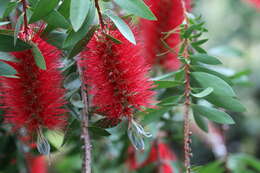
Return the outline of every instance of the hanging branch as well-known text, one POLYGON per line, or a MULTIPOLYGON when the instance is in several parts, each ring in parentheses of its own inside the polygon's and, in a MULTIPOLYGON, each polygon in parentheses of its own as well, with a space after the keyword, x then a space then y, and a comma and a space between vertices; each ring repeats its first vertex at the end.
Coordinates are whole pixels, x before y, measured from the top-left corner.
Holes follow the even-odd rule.
MULTIPOLYGON (((184 65, 185 81, 185 86, 184 95, 185 99, 184 108, 184 162, 186 170, 186 173, 190 173, 191 171, 190 156, 191 158, 192 152, 190 145, 191 143, 191 138, 189 137, 193 134, 192 133, 190 130, 190 121, 189 116, 191 101, 190 96, 191 92, 190 77, 190 64, 188 63, 189 61, 189 50, 188 52, 189 44, 189 39, 187 38, 186 37, 183 41, 184 48, 182 57, 183 56, 186 62, 184 65)), ((189 26, 189 21, 186 15, 187 13, 186 5, 184 1, 185 0, 182 0, 182 4, 184 12, 184 18, 185 22, 184 29, 187 30, 189 26)))
POLYGON ((83 70, 79 63, 79 60, 77 60, 77 66, 81 82, 81 98, 82 96, 84 106, 82 112, 81 129, 81 139, 82 139, 84 144, 83 149, 83 156, 82 169, 82 173, 91 173, 91 146, 89 132, 88 130, 89 118, 88 118, 90 114, 89 109, 89 102, 88 95, 83 74, 83 70))

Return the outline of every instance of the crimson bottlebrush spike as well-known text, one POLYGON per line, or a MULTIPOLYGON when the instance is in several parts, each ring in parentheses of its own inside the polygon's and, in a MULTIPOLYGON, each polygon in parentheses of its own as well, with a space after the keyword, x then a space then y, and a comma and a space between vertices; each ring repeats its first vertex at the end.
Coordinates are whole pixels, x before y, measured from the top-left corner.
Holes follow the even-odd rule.
POLYGON ((105 115, 110 118, 119 118, 123 116, 130 117, 134 112, 134 110, 140 110, 144 107, 151 107, 151 103, 153 103, 154 92, 150 90, 152 87, 152 82, 148 80, 147 75, 149 68, 145 65, 144 58, 139 53, 140 45, 134 45, 129 42, 122 36, 118 30, 110 30, 108 34, 115 38, 123 42, 118 44, 110 40, 105 34, 100 31, 97 32, 87 46, 89 50, 81 52, 81 59, 82 57, 81 65, 85 68, 84 75, 87 85, 90 86, 90 93, 93 97, 92 102, 93 106, 97 107, 97 112, 105 115))
MULTIPOLYGON (((18 62, 10 62, 8 63, 16 69, 18 78, 9 78, 5 77, 1 78, 1 100, 5 109, 5 120, 13 125, 14 129, 25 128, 27 129, 29 133, 38 132, 41 128, 45 128, 54 130, 63 128, 65 124, 65 116, 66 110, 62 107, 65 103, 64 97, 65 95, 65 91, 62 87, 62 75, 58 69, 60 65, 59 61, 60 53, 56 48, 40 38, 39 34, 30 32, 31 42, 37 45, 45 60, 47 68, 46 70, 39 69, 35 62, 32 50, 27 50, 19 52, 12 52, 11 54, 18 59, 18 62)), ((25 39, 25 35, 21 33, 20 38, 25 39)))
POLYGON ((160 142, 156 143, 155 141, 152 146, 149 154, 146 160, 140 163, 137 162, 136 153, 136 152, 133 147, 130 147, 128 150, 128 156, 127 160, 128 168, 133 171, 133 170, 137 170, 145 167, 151 164, 160 162, 162 164, 159 164, 156 168, 157 172, 160 173, 174 173, 171 163, 172 162, 177 160, 176 156, 167 144, 160 142))
MULTIPOLYGON (((177 57, 178 57, 178 53, 179 49, 178 47, 180 43, 180 36, 178 32, 178 26, 183 22, 184 18, 184 11, 183 7, 182 0, 147 0, 146 3, 150 8, 157 18, 156 22, 144 19, 141 20, 142 35, 144 43, 144 55, 147 59, 147 63, 152 65, 159 64, 169 70, 175 70, 179 68, 180 62, 177 57), (170 34, 167 38, 165 33, 165 32, 174 31, 174 32, 170 34)), ((190 0, 185 0, 187 9, 190 9, 190 0)))

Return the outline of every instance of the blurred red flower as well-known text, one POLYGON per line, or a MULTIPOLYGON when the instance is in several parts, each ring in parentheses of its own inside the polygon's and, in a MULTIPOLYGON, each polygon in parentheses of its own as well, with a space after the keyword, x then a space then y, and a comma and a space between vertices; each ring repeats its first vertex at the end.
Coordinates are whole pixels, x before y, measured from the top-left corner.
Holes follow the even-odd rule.
MULTIPOLYGON (((178 55, 180 40, 180 36, 178 32, 178 26, 183 22, 184 18, 184 11, 182 3, 182 0, 146 0, 146 3, 150 8, 157 18, 158 20, 154 21, 143 19, 141 21, 142 35, 144 43, 144 55, 147 60, 147 63, 152 65, 159 64, 169 70, 176 70, 180 67, 180 63, 177 57, 178 55), (176 29, 174 33, 170 34, 164 41, 172 50, 170 52, 161 39, 166 36, 162 32, 168 32, 174 30, 172 29, 176 29)), ((187 9, 190 10, 191 6, 190 4, 190 0, 185 0, 187 9)))

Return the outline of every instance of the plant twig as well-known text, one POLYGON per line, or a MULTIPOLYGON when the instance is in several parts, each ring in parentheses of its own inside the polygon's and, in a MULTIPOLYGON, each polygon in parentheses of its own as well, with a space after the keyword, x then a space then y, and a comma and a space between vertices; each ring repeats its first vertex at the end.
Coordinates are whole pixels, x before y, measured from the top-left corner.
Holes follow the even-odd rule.
POLYGON ((104 28, 104 22, 102 16, 101 11, 98 0, 95 0, 95 6, 97 10, 98 14, 98 16, 100 24, 102 31, 104 28))
POLYGON ((24 34, 26 35, 26 39, 28 39, 29 32, 27 31, 29 30, 27 16, 27 5, 26 0, 21 0, 22 3, 24 16, 23 15, 24 19, 24 34))
MULTIPOLYGON (((189 137, 193 134, 192 133, 190 130, 190 122, 189 115, 191 102, 190 95, 191 91, 190 78, 190 66, 188 62, 189 60, 189 53, 188 49, 189 45, 189 41, 188 38, 185 38, 183 43, 184 45, 183 57, 187 60, 187 61, 184 66, 185 80, 185 89, 184 94, 185 98, 184 109, 184 160, 185 158, 184 162, 186 170, 186 173, 190 173, 191 171, 190 156, 191 158, 192 152, 190 145, 191 143, 191 138, 189 137)), ((184 0, 182 0, 182 4, 184 12, 184 19, 186 22, 184 27, 186 31, 188 28, 189 22, 186 15, 187 11, 186 6, 184 0)))
POLYGON ((83 156, 82 169, 82 173, 91 173, 91 146, 89 133, 88 128, 89 119, 88 117, 90 113, 89 110, 89 104, 88 95, 83 74, 83 70, 79 63, 79 60, 77 60, 77 66, 81 82, 81 94, 84 106, 82 111, 81 130, 81 139, 82 139, 84 144, 83 149, 83 156))

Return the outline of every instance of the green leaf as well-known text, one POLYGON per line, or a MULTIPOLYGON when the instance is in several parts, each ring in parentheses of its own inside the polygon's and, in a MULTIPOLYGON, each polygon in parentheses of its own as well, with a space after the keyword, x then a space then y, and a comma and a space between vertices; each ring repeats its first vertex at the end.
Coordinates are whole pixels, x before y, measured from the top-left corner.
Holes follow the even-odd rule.
POLYGON ((204 98, 208 101, 216 106, 224 108, 228 110, 230 110, 236 112, 245 112, 246 110, 246 109, 238 100, 231 97, 225 96, 221 96, 214 94, 212 94, 204 98))
POLYGON ((233 90, 231 86, 226 83, 225 81, 218 77, 214 75, 208 73, 202 72, 192 72, 191 75, 203 88, 208 88, 210 87, 214 89, 213 93, 217 95, 219 95, 235 97, 236 95, 233 90))
POLYGON ((117 126, 121 121, 120 119, 116 118, 104 118, 102 119, 101 119, 94 123, 94 127, 95 126, 103 128, 111 128, 117 126))
POLYGON ((196 94, 192 93, 190 94, 193 96, 198 98, 202 98, 211 94, 214 90, 213 88, 209 87, 205 89, 199 93, 196 94))
POLYGON ((104 129, 97 127, 96 127, 90 126, 92 127, 88 127, 89 131, 93 133, 93 135, 106 136, 110 136, 111 134, 107 131, 104 129))
POLYGON ((70 8, 71 0, 64 0, 62 4, 60 6, 58 10, 59 13, 63 15, 66 19, 68 19, 70 15, 70 8))
POLYGON ((167 106, 175 104, 178 104, 179 100, 181 99, 182 95, 178 95, 176 96, 172 96, 162 99, 158 105, 163 106, 167 106))
POLYGON ((76 72, 72 72, 74 73, 70 73, 69 76, 66 77, 64 81, 64 87, 69 90, 74 90, 80 88, 81 84, 81 81, 80 81, 78 76, 76 72))
POLYGON ((76 44, 70 52, 69 56, 67 57, 71 58, 74 57, 79 53, 85 48, 87 44, 90 40, 94 34, 97 28, 96 26, 93 26, 89 31, 85 37, 76 44))
POLYGON ((31 45, 32 43, 32 51, 36 65, 41 69, 44 70, 46 70, 46 63, 44 57, 41 52, 37 45, 36 44, 32 42, 31 45))
POLYGON ((14 45, 16 45, 17 40, 18 36, 21 26, 23 23, 23 21, 24 13, 22 13, 17 20, 14 33, 14 45))
POLYGON ((106 15, 112 20, 115 25, 119 30, 124 37, 131 42, 131 43, 136 44, 135 38, 133 33, 127 24, 119 17, 110 10, 107 10, 103 13, 106 15))
POLYGON ((167 88, 169 88, 179 86, 183 84, 183 82, 179 81, 154 81, 154 85, 156 85, 156 89, 167 88))
POLYGON ((217 109, 204 106, 200 105, 192 105, 192 108, 195 114, 198 114, 205 117, 210 120, 218 123, 225 124, 234 124, 235 122, 233 120, 228 114, 217 109))
POLYGON ((216 58, 212 56, 205 54, 193 54, 195 55, 191 55, 190 58, 193 60, 201 62, 206 64, 215 65, 222 64, 221 61, 220 61, 216 58))
POLYGON ((15 8, 18 4, 18 1, 13 1, 15 2, 10 1, 7 6, 3 14, 3 18, 9 17, 8 16, 15 8))
POLYGON ((151 123, 154 122, 158 121, 165 113, 172 109, 172 106, 166 106, 168 107, 164 106, 166 107, 160 107, 156 109, 148 109, 144 114, 143 121, 142 119, 142 124, 146 125, 151 123))
POLYGON ((205 121, 204 117, 202 117, 198 114, 196 113, 198 112, 193 112, 194 118, 194 119, 196 123, 200 129, 206 132, 208 132, 208 126, 206 120, 205 121))
POLYGON ((57 149, 58 149, 62 146, 64 139, 65 135, 61 132, 57 131, 48 130, 45 135, 46 135, 46 137, 50 143, 52 145, 57 149))
POLYGON ((9 61, 14 62, 18 62, 19 60, 10 54, 6 52, 0 52, 0 60, 9 61))
POLYGON ((37 4, 29 21, 29 23, 32 23, 37 22, 37 21, 42 19, 46 16, 52 11, 53 11, 56 6, 58 5, 59 1, 60 0, 39 0, 37 4))
POLYGON ((89 10, 90 4, 90 0, 71 0, 70 9, 70 20, 73 28, 76 33, 79 29, 80 29, 84 22, 87 16, 89 10))
POLYGON ((6 52, 10 52, 21 51, 26 50, 31 48, 31 46, 23 41, 19 39, 17 39, 17 42, 15 46, 14 43, 14 37, 9 35, 1 34, 0 35, 0 51, 6 52))
POLYGON ((209 40, 207 39, 201 39, 203 40, 198 40, 194 42, 191 43, 192 45, 197 46, 201 45, 207 42, 209 40))
POLYGON ((47 38, 49 38, 45 40, 50 44, 60 49, 64 48, 63 47, 63 43, 66 38, 67 35, 64 32, 54 31, 49 33, 47 38))
POLYGON ((225 172, 225 168, 223 167, 222 162, 218 161, 214 161, 216 162, 213 162, 203 166, 198 166, 192 169, 193 173, 223 173, 225 172))
POLYGON ((11 76, 16 74, 17 73, 15 69, 11 66, 10 65, 5 63, 1 61, 0 62, 0 76, 11 76))
POLYGON ((86 18, 85 22, 80 29, 76 32, 72 30, 69 33, 63 44, 63 47, 66 48, 73 46, 78 42, 83 39, 84 35, 85 37, 90 28, 94 20, 95 16, 95 9, 94 4, 92 1, 90 8, 90 9, 86 18))
POLYGON ((122 42, 118 39, 117 39, 110 35, 105 33, 106 37, 110 39, 112 41, 117 44, 121 44, 122 42))
POLYGON ((168 73, 161 76, 156 77, 152 78, 152 81, 164 80, 165 79, 170 78, 178 74, 183 72, 183 69, 180 69, 180 70, 168 73))
POLYGON ((74 106, 78 108, 83 108, 84 106, 83 102, 82 101, 79 93, 77 93, 73 94, 70 98, 70 103, 74 106))
POLYGON ((137 16, 151 20, 156 20, 156 18, 147 5, 141 0, 114 0, 120 7, 124 9, 130 13, 131 13, 137 16))
POLYGON ((44 18, 44 22, 45 21, 50 25, 54 27, 62 28, 66 29, 70 27, 70 24, 69 23, 64 16, 59 13, 58 11, 54 10, 53 10, 49 15, 44 18))
POLYGON ((9 21, 2 21, 1 23, 0 21, 0 26, 2 26, 6 25, 10 23, 9 21))
POLYGON ((230 79, 225 75, 216 71, 212 70, 208 68, 197 65, 193 65, 192 67, 191 65, 192 70, 196 72, 204 72, 209 73, 213 75, 217 76, 226 82, 230 85, 232 85, 232 83, 230 79))

